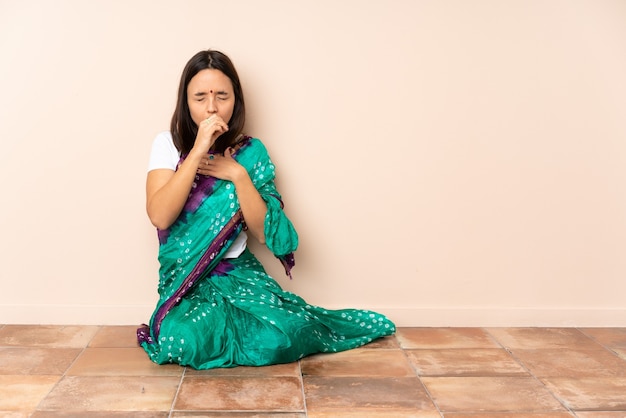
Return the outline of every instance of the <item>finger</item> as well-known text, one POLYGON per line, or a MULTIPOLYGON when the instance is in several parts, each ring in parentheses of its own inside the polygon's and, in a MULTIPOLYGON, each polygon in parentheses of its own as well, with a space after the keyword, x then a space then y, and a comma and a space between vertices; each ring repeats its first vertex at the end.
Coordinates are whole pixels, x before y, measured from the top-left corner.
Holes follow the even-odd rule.
POLYGON ((226 132, 228 130, 228 126, 226 124, 217 122, 206 122, 208 123, 203 123, 203 131, 210 134, 217 132, 222 133, 226 132))
POLYGON ((212 153, 210 156, 204 157, 200 160, 199 167, 200 169, 208 166, 211 159, 212 161, 213 157, 212 153))
POLYGON ((225 121, 217 114, 213 114, 203 121, 208 124, 214 123, 219 124, 225 124, 225 121))

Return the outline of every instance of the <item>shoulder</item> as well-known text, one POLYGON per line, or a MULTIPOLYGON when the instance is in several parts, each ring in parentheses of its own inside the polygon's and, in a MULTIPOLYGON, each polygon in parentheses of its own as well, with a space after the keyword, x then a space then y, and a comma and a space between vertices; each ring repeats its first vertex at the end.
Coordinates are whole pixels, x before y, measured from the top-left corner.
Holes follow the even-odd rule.
POLYGON ((174 144, 171 133, 167 131, 158 134, 153 141, 150 156, 148 170, 164 168, 175 170, 180 157, 180 154, 174 144))
POLYGON ((252 137, 245 137, 240 143, 240 148, 236 154, 236 158, 239 163, 246 167, 249 172, 253 171, 261 167, 265 166, 273 168, 273 164, 269 155, 266 147, 260 139, 252 137))
POLYGON ((178 150, 177 150, 175 145, 174 145, 172 136, 169 131, 165 131, 157 134, 153 142, 153 149, 157 149, 171 153, 179 154, 178 150))
POLYGON ((164 131, 157 134, 153 141, 153 144, 169 145, 170 143, 173 147, 174 146, 172 137, 171 132, 167 131, 164 131))
POLYGON ((256 153, 263 154, 268 154, 267 148, 259 138, 247 136, 240 142, 242 143, 241 148, 246 150, 246 152, 256 153))

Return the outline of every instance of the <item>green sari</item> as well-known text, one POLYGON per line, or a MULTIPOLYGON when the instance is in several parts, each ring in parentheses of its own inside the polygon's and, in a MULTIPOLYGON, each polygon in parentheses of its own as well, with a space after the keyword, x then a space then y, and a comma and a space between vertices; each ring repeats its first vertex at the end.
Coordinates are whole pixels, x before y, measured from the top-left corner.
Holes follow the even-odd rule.
MULTIPOLYGON (((329 310, 307 304, 300 296, 283 290, 248 249, 236 258, 224 258, 225 254, 245 226, 233 183, 215 178, 198 175, 181 215, 169 229, 159 231, 159 301, 148 325, 138 328, 138 341, 153 361, 159 364, 174 363, 199 369, 242 365, 257 366, 291 362, 313 353, 342 351, 354 348, 395 332, 395 325, 382 314, 364 310, 329 310)), ((294 264, 293 254, 298 244, 298 236, 292 224, 283 211, 281 197, 274 185, 275 169, 263 144, 258 139, 245 138, 233 156, 248 172, 255 186, 266 203, 265 232, 267 248, 283 263, 288 276, 294 264)))

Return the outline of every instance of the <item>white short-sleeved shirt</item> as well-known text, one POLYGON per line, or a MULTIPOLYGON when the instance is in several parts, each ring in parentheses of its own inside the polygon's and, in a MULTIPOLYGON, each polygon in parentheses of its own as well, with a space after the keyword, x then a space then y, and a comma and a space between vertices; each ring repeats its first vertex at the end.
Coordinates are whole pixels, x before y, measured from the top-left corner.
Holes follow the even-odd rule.
MULTIPOLYGON (((175 171, 181 155, 175 146, 170 132, 162 132, 157 135, 153 142, 148 165, 148 171, 156 169, 169 169, 175 171)), ((247 243, 247 235, 245 231, 242 231, 235 240, 232 245, 227 251, 224 256, 226 258, 237 258, 245 250, 247 243)))
POLYGON ((161 132, 156 137, 153 142, 148 167, 148 171, 156 169, 168 169, 175 170, 180 158, 180 154, 175 146, 170 132, 161 132))

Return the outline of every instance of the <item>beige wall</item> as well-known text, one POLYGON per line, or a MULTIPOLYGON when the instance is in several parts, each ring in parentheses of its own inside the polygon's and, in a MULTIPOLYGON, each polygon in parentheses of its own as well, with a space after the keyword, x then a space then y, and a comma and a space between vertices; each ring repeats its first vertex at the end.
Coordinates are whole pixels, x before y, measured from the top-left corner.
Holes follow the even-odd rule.
POLYGON ((157 241, 144 210, 145 170, 151 141, 159 131, 167 129, 181 67, 196 51, 210 47, 226 51, 238 66, 250 108, 247 132, 263 139, 278 167, 278 184, 302 240, 292 283, 286 279, 279 266, 259 245, 253 247, 281 284, 312 302, 331 308, 360 307, 384 311, 401 326, 575 325, 626 326, 626 4, 623 0, 435 1, 405 0, 382 2, 353 0, 281 1, 0 1, 0 124, 2 143, 0 158, 0 323, 137 324, 148 320, 157 296, 157 241))

